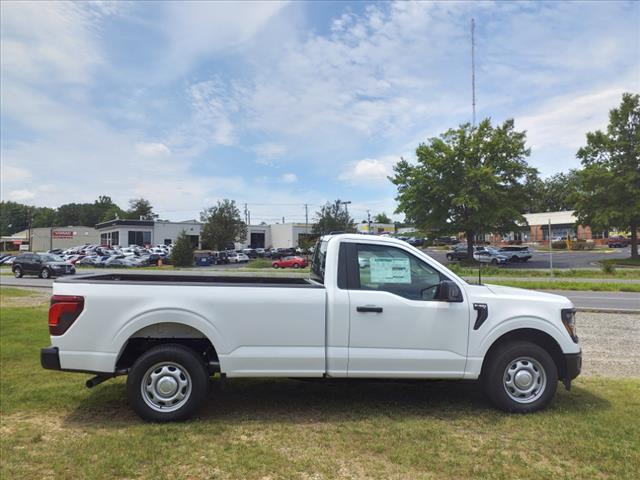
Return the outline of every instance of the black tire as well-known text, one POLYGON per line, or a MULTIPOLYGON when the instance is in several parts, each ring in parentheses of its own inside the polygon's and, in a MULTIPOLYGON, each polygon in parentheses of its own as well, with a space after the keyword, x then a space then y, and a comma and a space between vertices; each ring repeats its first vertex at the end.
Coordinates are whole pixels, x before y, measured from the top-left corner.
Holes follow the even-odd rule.
POLYGON ((453 261, 453 256, 451 254, 447 254, 446 257, 448 261, 453 261))
POLYGON ((278 264, 274 264, 271 266, 275 269, 278 269, 279 268, 278 264))
MULTIPOLYGON (((516 341, 499 346, 486 361, 487 365, 483 369, 481 380, 482 388, 485 394, 496 407, 507 412, 522 413, 534 412, 546 408, 553 398, 557 389, 558 377, 557 367, 552 357, 545 349, 534 343, 523 341, 516 341), (538 364, 544 376, 544 387, 540 389, 534 389, 535 395, 528 401, 523 400, 517 401, 506 391, 507 367, 513 368, 520 363, 528 363, 532 369, 535 365, 527 361, 516 362, 520 359, 531 359, 538 364)), ((537 383, 540 387, 542 382, 537 383)))
POLYGON ((498 265, 498 260, 496 259, 492 259, 491 262, 494 265, 498 265))
POLYGON ((13 271, 15 278, 22 278, 23 274, 22 268, 19 266, 15 266, 17 267, 14 267, 13 271))
POLYGON ((51 277, 51 271, 46 267, 42 269, 40 273, 40 277, 44 279, 47 279, 51 277))
POLYGON ((193 350, 181 345, 168 344, 155 347, 147 351, 137 359, 130 371, 127 380, 127 394, 130 404, 136 413, 144 420, 156 422, 182 421, 193 415, 204 402, 207 396, 209 384, 209 375, 203 361, 193 350), (174 409, 176 405, 167 405, 154 409, 143 396, 142 385, 150 369, 165 363, 179 367, 186 372, 190 381, 190 391, 178 408, 167 411, 161 411, 162 408, 174 409))
POLYGON ((299 269, 300 267, 301 266, 297 263, 294 263, 293 266, 294 269, 299 269))

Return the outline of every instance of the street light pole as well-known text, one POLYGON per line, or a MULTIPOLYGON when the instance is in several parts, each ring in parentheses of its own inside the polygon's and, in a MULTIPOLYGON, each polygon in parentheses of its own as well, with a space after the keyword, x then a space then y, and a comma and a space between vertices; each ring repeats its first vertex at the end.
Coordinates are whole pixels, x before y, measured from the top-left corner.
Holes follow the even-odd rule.
POLYGON ((352 203, 351 201, 340 201, 341 204, 345 205, 345 212, 347 217, 346 219, 345 226, 345 230, 349 229, 348 228, 348 223, 347 223, 349 219, 348 209, 348 205, 352 203))

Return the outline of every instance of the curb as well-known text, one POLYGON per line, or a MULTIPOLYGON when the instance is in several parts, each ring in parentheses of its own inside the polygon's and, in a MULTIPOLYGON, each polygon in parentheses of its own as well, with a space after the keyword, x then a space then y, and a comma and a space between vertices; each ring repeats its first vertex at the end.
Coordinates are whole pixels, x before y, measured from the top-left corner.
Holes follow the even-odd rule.
POLYGON ((640 315, 640 309, 631 309, 609 308, 582 307, 576 307, 577 312, 600 313, 605 313, 628 314, 636 314, 640 315))

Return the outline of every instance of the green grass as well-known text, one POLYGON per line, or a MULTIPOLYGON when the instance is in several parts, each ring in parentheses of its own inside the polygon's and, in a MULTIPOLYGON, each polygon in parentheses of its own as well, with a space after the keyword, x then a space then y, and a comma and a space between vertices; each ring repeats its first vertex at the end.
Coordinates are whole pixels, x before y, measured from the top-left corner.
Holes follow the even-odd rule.
POLYGON ((2 286, 0 289, 0 296, 7 298, 8 297, 14 298, 17 297, 27 297, 36 296, 38 293, 34 291, 20 288, 6 287, 2 286))
POLYGON ((540 281, 492 279, 488 279, 482 283, 485 283, 536 290, 563 290, 586 291, 605 291, 628 292, 640 292, 640 283, 625 283, 605 282, 601 283, 591 282, 567 281, 560 280, 550 281, 540 281))
POLYGON ((602 264, 606 264, 619 265, 627 267, 640 267, 640 257, 636 258, 616 259, 607 259, 599 261, 602 264))
MULTIPOLYGON (((553 276, 557 278, 585 278, 624 279, 640 279, 640 269, 617 269, 612 273, 606 273, 601 269, 553 269, 553 276)), ((550 273, 548 269, 526 269, 504 268, 489 266, 482 266, 482 276, 517 277, 550 277, 550 273)), ((455 264, 448 264, 447 268, 462 276, 478 276, 478 268, 473 268, 461 267, 455 264)))
POLYGON ((122 377, 89 390, 82 386, 87 375, 41 370, 38 349, 49 344, 45 303, 16 307, 21 300, 14 289, 0 289, 2 312, 0 323, 0 406, 1 410, 0 479, 81 478, 104 479, 122 478, 323 479, 352 478, 402 479, 513 478, 541 479, 550 478, 637 478, 640 460, 640 379, 577 378, 571 393, 560 389, 550 409, 534 415, 509 415, 494 410, 484 400, 475 384, 458 382, 372 382, 332 383, 285 380, 230 380, 224 388, 214 379, 208 404, 193 420, 179 424, 160 425, 141 422, 127 407, 122 377))

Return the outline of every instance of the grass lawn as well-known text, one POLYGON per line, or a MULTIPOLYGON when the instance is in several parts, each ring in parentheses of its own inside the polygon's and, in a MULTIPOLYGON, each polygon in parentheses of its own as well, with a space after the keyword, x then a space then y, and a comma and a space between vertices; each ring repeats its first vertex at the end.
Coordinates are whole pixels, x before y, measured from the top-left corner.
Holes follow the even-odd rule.
MULTIPOLYGON (((613 273, 605 273, 600 269, 554 269, 553 273, 556 278, 578 279, 583 278, 596 279, 600 278, 605 279, 640 279, 640 269, 627 268, 619 269, 615 269, 613 273)), ((550 273, 548 269, 503 268, 490 266, 482 266, 482 276, 513 277, 537 277, 546 278, 550 277, 550 273)), ((446 266, 460 276, 478 276, 478 268, 461 267, 455 264, 450 264, 446 266)))
POLYGON ((636 267, 640 267, 640 257, 636 258, 616 259, 608 259, 599 261, 602 264, 607 264, 627 266, 636 267))
POLYGON ((483 277, 483 283, 515 287, 520 288, 538 290, 562 290, 585 291, 605 291, 628 292, 640 292, 640 283, 626 283, 604 282, 601 283, 559 280, 548 281, 497 279, 488 279, 483 277))
POLYGON ((287 380, 230 380, 225 387, 213 379, 209 403, 194 420, 180 424, 158 425, 141 422, 127 406, 122 377, 89 390, 82 386, 88 375, 46 371, 39 367, 39 348, 48 345, 46 307, 42 293, 0 289, 1 421, 0 478, 90 478, 94 479, 135 478, 305 479, 364 478, 456 479, 461 478, 637 478, 640 463, 640 379, 578 378, 571 393, 560 389, 550 410, 527 416, 502 414, 489 406, 473 383, 451 382, 374 382, 330 383, 287 380))

